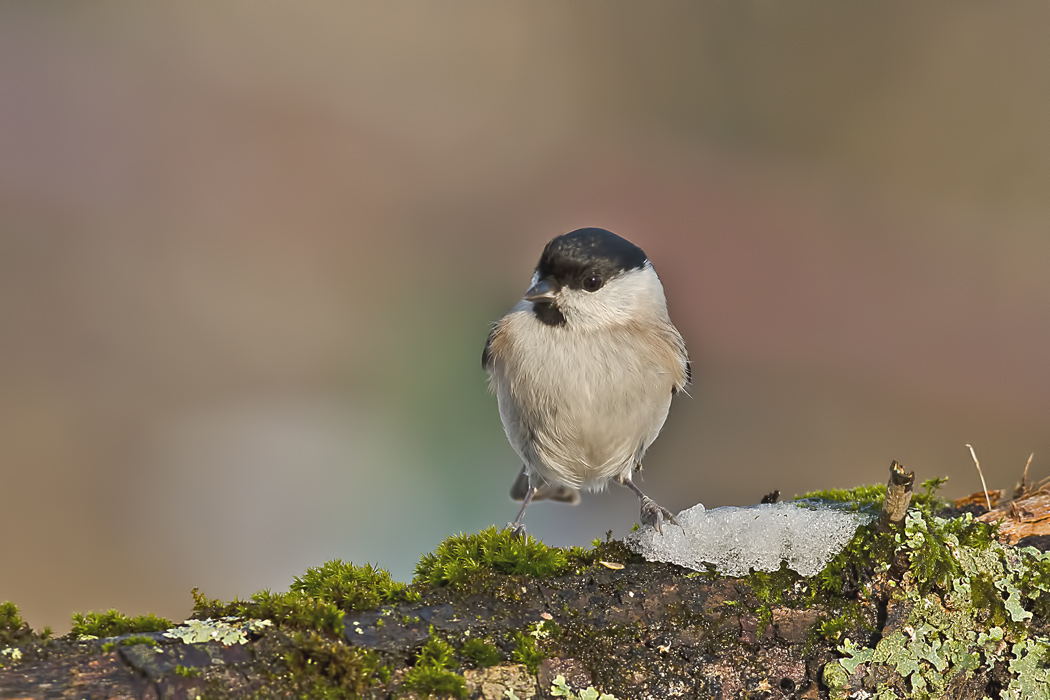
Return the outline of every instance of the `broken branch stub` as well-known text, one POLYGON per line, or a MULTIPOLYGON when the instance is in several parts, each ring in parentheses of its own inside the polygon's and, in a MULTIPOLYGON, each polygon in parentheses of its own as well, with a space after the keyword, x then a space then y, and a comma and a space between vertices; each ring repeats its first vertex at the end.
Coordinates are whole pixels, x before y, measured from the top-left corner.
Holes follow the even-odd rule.
POLYGON ((891 464, 885 500, 878 521, 878 527, 885 531, 903 521, 912 496, 912 489, 915 478, 914 472, 906 472, 904 466, 894 460, 891 464))

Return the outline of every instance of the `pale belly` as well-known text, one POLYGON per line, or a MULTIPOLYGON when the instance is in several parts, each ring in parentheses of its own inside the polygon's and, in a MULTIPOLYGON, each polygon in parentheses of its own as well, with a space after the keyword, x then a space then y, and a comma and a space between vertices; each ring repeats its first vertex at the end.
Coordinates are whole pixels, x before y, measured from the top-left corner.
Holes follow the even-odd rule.
POLYGON ((501 416, 510 442, 531 472, 552 483, 590 490, 603 488, 611 478, 629 476, 663 426, 671 400, 671 383, 663 369, 649 362, 625 339, 608 339, 595 347, 561 347, 556 340, 522 355, 526 358, 516 375, 505 372, 496 385, 501 416))

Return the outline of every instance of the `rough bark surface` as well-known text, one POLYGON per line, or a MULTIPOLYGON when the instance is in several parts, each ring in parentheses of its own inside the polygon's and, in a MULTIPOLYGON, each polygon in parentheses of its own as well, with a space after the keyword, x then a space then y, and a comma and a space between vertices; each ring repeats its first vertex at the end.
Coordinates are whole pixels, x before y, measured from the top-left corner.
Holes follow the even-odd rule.
MULTIPOLYGON (((534 673, 514 660, 514 647, 506 643, 508 660, 491 668, 462 668, 470 698, 506 698, 509 688, 520 698, 548 696, 555 677, 562 675, 570 687, 582 689, 592 686, 620 698, 818 698, 821 666, 835 655, 834 645, 816 639, 811 630, 824 611, 818 608, 793 609, 791 590, 780 604, 763 610, 752 589, 741 581, 697 576, 676 566, 632 560, 619 570, 597 564, 581 574, 542 581, 503 576, 486 594, 459 595, 449 590, 435 590, 420 602, 345 617, 345 639, 351 647, 376 651, 394 667, 389 683, 362 690, 366 697, 399 697, 410 692, 398 687, 400 678, 432 634, 451 641, 472 638, 499 640, 518 633, 535 640, 545 656, 534 673)), ((0 670, 0 696, 7 698, 185 698, 216 696, 279 695, 294 691, 282 654, 291 642, 288 631, 274 629, 244 645, 215 643, 185 644, 152 633, 159 646, 141 644, 102 651, 103 640, 83 642, 55 640, 33 652, 37 657, 0 670)))

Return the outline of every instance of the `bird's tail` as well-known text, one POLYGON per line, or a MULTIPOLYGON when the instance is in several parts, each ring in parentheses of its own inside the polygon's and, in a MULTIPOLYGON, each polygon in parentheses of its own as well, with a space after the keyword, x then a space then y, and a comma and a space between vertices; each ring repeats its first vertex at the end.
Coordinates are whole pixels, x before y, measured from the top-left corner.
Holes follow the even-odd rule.
MULTIPOLYGON (((549 484, 537 477, 539 482, 533 500, 550 500, 574 505, 578 504, 581 498, 579 490, 566 486, 549 484)), ((530 478, 524 465, 512 485, 510 492, 511 498, 516 501, 523 501, 530 487, 530 478)))

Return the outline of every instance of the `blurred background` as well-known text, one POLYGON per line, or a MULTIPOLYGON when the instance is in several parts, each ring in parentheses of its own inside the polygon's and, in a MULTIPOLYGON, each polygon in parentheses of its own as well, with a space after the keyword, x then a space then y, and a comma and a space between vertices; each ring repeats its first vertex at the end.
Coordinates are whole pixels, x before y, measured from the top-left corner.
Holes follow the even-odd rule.
MULTIPOLYGON (((965 442, 974 444, 990 486, 1012 488, 1033 451, 1030 479, 1050 475, 1050 47, 1046 6, 777 3, 447 3, 7 5, 0 24, 0 600, 14 600, 32 626, 68 630, 70 612, 109 609, 184 618, 193 586, 225 599, 288 586, 294 575, 332 558, 379 564, 407 581, 418 558, 450 533, 506 524, 516 513, 507 491, 520 466, 506 442, 479 358, 490 324, 521 297, 544 242, 579 226, 606 226, 639 244, 654 261, 694 360, 692 397, 678 399, 646 463, 644 489, 670 508, 754 504, 765 494, 884 482, 895 458, 924 478, 950 476, 942 493, 956 498, 981 488, 965 442)), ((609 530, 622 536, 639 516, 636 498, 616 488, 571 508, 542 502, 529 511, 528 530, 553 545, 585 544, 609 530)))

